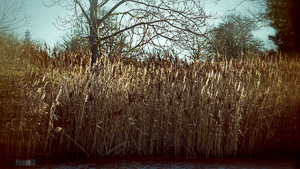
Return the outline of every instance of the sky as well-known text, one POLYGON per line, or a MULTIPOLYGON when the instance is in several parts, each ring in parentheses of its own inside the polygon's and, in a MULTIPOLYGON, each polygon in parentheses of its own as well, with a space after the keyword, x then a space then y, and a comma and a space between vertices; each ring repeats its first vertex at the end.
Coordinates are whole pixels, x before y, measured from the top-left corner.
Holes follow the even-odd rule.
MULTIPOLYGON (((67 16, 66 13, 68 12, 65 8, 58 6, 53 6, 49 8, 43 4, 51 5, 51 0, 25 0, 25 5, 26 13, 33 17, 29 26, 25 26, 17 30, 17 31, 22 37, 22 33, 25 37, 25 31, 29 29, 32 40, 33 39, 41 42, 45 42, 52 47, 60 38, 63 34, 64 31, 60 30, 55 27, 53 23, 55 23, 58 17, 58 16, 63 17, 67 16)), ((228 10, 226 9, 231 9, 238 4, 242 0, 211 0, 210 3, 205 3, 205 8, 206 12, 218 13, 218 15, 222 15, 228 10)), ((275 31, 271 28, 265 28, 253 33, 260 38, 267 44, 266 47, 270 48, 274 45, 268 40, 268 35, 273 35, 275 31)), ((236 9, 243 12, 245 5, 247 8, 247 4, 243 3, 236 9)), ((121 6, 116 10, 119 11, 125 10, 127 9, 121 6)), ((107 6, 109 10, 114 5, 111 3, 107 6)), ((214 22, 215 25, 219 22, 214 22)), ((71 12, 68 13, 71 14, 71 12)))

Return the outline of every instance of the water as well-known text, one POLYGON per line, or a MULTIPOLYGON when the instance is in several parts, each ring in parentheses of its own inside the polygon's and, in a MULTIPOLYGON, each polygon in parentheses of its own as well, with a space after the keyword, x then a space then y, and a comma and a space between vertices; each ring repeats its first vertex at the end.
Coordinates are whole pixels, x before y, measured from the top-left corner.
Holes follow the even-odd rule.
MULTIPOLYGON (((238 158, 194 158, 172 157, 167 158, 135 157, 110 157, 112 158, 104 157, 97 157, 99 158, 77 159, 51 159, 53 160, 45 159, 46 160, 39 159, 35 159, 35 167, 13 166, 13 164, 10 166, 6 159, 6 163, 1 161, 0 169, 4 167, 7 168, 33 168, 50 169, 54 168, 61 169, 78 169, 101 168, 118 168, 116 169, 125 168, 138 168, 145 169, 152 168, 150 169, 161 168, 199 168, 216 168, 223 169, 227 168, 234 169, 248 169, 253 168, 272 169, 276 168, 281 169, 288 169, 299 168, 299 163, 297 164, 297 159, 293 158, 264 158, 260 159, 238 158)), ((14 162, 18 159, 11 159, 10 162, 14 162)))

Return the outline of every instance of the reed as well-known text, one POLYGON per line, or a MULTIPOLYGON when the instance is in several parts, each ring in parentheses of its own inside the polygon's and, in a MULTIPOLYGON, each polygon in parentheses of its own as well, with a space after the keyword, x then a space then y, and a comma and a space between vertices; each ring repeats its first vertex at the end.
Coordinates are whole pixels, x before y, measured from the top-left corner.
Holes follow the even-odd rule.
MULTIPOLYGON (((284 155, 292 155, 300 151, 299 121, 300 103, 300 57, 291 59, 279 54, 272 58, 265 59, 242 57, 236 60, 223 58, 217 61, 213 60, 200 63, 196 62, 189 64, 177 61, 159 60, 150 59, 144 62, 135 60, 121 62, 119 57, 109 58, 101 58, 99 68, 91 67, 87 53, 79 50, 73 53, 62 54, 52 53, 55 59, 50 58, 45 50, 40 50, 32 46, 20 46, 28 52, 22 54, 22 63, 18 67, 22 73, 16 80, 17 88, 6 87, 7 90, 19 91, 20 95, 16 96, 9 94, 1 101, 11 98, 21 98, 27 102, 21 102, 18 109, 14 110, 15 116, 8 116, 10 121, 2 132, 6 135, 1 139, 1 143, 6 146, 6 154, 17 156, 34 156, 40 154, 68 154, 110 156, 191 156, 222 157, 242 157, 284 155), (18 129, 13 130, 11 126, 23 126, 24 130, 18 129)), ((15 50, 16 46, 0 48, 4 50, 15 50)), ((11 77, 18 74, 14 70, 11 77)), ((21 54, 17 49, 15 55, 21 54)))

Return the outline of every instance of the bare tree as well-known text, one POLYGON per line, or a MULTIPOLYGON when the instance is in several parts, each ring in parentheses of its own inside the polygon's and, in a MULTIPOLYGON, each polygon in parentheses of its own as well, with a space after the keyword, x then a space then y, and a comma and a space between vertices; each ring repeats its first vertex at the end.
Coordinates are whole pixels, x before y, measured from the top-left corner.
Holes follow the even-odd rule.
MULTIPOLYGON (((191 46, 191 50, 189 52, 188 58, 192 60, 198 60, 207 59, 213 56, 217 57, 220 54, 228 54, 229 50, 237 51, 236 50, 237 47, 239 51, 244 53, 250 49, 252 52, 257 49, 261 49, 262 45, 262 41, 258 39, 254 39, 250 40, 253 36, 251 35, 252 31, 256 31, 264 27, 268 27, 268 21, 266 17, 266 0, 238 0, 236 1, 232 1, 229 3, 235 3, 235 5, 227 6, 227 8, 222 6, 221 8, 223 8, 222 15, 218 15, 215 19, 222 19, 223 21, 231 19, 230 23, 228 22, 222 26, 217 27, 212 25, 212 27, 207 30, 205 35, 199 36, 194 36, 191 39, 193 43, 189 44, 191 46), (239 45, 231 44, 231 47, 228 46, 230 42, 235 42, 240 43, 239 45), (230 34, 236 34, 237 39, 232 37, 230 41, 230 34), (242 11, 243 15, 237 14, 235 13, 241 13, 237 11, 242 11), (249 39, 249 32, 251 37, 249 39), (254 43, 252 46, 250 42, 254 43), (248 36, 246 39, 246 35, 248 36), (241 48, 240 46, 244 46, 241 48)), ((219 2, 222 0, 212 0, 210 1, 213 5, 214 3, 213 7, 220 7, 219 2)), ((202 29, 195 26, 194 31, 198 31, 202 29)), ((223 0, 223 3, 228 1, 223 0)), ((238 56, 233 52, 235 56, 238 56)))
POLYGON ((60 39, 59 39, 57 48, 58 50, 63 52, 64 51, 68 52, 75 51, 78 46, 79 48, 79 44, 83 49, 86 49, 88 46, 87 40, 83 38, 81 38, 82 34, 80 29, 78 28, 72 28, 68 31, 64 32, 64 34, 60 36, 60 39))
POLYGON ((89 31, 90 49, 92 53, 92 63, 95 63, 97 58, 99 57, 99 49, 101 52, 101 41, 105 40, 123 33, 126 37, 129 44, 130 44, 130 48, 124 55, 125 58, 133 51, 141 47, 149 45, 156 47, 172 49, 189 50, 192 42, 191 39, 194 35, 201 36, 206 35, 206 31, 193 31, 192 27, 203 27, 207 26, 207 20, 213 18, 213 15, 206 14, 203 8, 203 2, 192 0, 184 0, 180 1, 176 0, 159 0, 155 1, 151 0, 113 0, 114 5, 105 15, 101 17, 99 11, 111 0, 90 0, 86 3, 86 1, 74 0, 52 0, 52 5, 58 5, 66 7, 69 11, 74 11, 73 15, 69 15, 69 18, 59 18, 58 21, 63 25, 76 22, 83 26, 88 25, 89 31), (101 33, 105 27, 106 20, 116 15, 118 19, 119 29, 110 31, 105 34, 101 33), (126 6, 129 10, 120 12, 116 12, 116 9, 121 6, 126 6), (82 18, 86 19, 88 22, 84 22, 82 18))
MULTIPOLYGON (((58 49, 61 51, 66 51, 68 52, 76 50, 80 45, 83 50, 87 49, 89 45, 87 39, 82 37, 86 37, 87 33, 88 33, 86 28, 81 28, 74 25, 61 36, 60 35, 60 39, 58 42, 58 49)), ((125 42, 126 36, 122 33, 107 39, 100 42, 100 45, 106 50, 105 54, 108 56, 117 55, 119 55, 125 52, 128 47, 127 43, 125 42)), ((109 32, 113 31, 117 31, 119 29, 118 24, 116 20, 118 18, 114 17, 111 17, 105 21, 105 26, 99 33, 100 37, 104 36, 109 32)), ((107 12, 106 8, 102 8, 100 11, 100 16, 104 16, 107 12)))
MULTIPOLYGON (((123 32, 111 37, 104 40, 99 41, 99 45, 103 48, 101 49, 105 49, 106 51, 107 56, 118 55, 120 55, 124 53, 127 53, 129 49, 129 43, 127 42, 126 41, 127 36, 126 36, 125 32, 123 32)), ((117 15, 114 15, 105 20, 105 21, 101 29, 98 34, 99 37, 104 37, 108 34, 110 34, 113 32, 119 31, 120 29, 120 27, 117 21, 117 15)), ((110 12, 104 7, 103 6, 100 10, 100 18, 106 15, 107 12, 110 12)))
POLYGON ((223 19, 223 23, 220 23, 217 27, 213 28, 211 33, 209 37, 210 41, 208 42, 208 46, 210 50, 215 56, 218 54, 229 57, 236 58, 240 55, 241 51, 245 54, 262 51, 263 47, 263 44, 261 40, 253 36, 252 32, 260 28, 256 24, 250 17, 246 17, 241 15, 236 15, 232 14, 227 16, 223 19))
POLYGON ((18 28, 29 24, 32 18, 31 16, 27 15, 26 15, 24 7, 24 0, 23 1, 19 0, 1 0, 0 3, 0 34, 6 33, 13 30, 18 29, 18 28))
MULTIPOLYGON (((76 50, 79 46, 84 50, 88 49, 89 44, 86 38, 87 31, 88 30, 84 29, 83 30, 79 27, 74 26, 69 29, 70 30, 65 31, 63 35, 59 38, 57 49, 61 51, 66 51, 68 52, 76 50)), ((128 50, 128 46, 126 42, 125 43, 126 36, 122 33, 107 39, 100 42, 100 45, 106 50, 105 54, 110 57, 111 56, 116 55, 120 55, 128 50)), ((116 21, 116 17, 111 17, 105 22, 105 26, 99 34, 101 36, 103 36, 108 33, 119 29, 118 25, 116 21)), ((100 10, 100 16, 102 16, 106 14, 107 10, 104 8, 100 10)))

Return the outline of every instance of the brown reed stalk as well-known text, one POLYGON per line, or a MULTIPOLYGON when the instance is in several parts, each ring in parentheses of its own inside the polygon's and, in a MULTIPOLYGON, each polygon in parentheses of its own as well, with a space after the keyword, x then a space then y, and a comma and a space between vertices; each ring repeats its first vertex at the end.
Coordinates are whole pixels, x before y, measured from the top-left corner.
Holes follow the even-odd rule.
MULTIPOLYGON (((112 58, 101 58, 98 69, 91 67, 87 53, 79 50, 75 52, 62 54, 52 53, 56 58, 50 58, 48 53, 33 46, 19 46, 18 49, 27 51, 22 56, 20 80, 16 79, 15 88, 9 88, 13 92, 19 92, 27 102, 19 105, 20 110, 9 116, 9 120, 5 124, 5 139, 1 139, 1 143, 6 145, 16 156, 24 155, 28 156, 47 153, 77 154, 82 155, 86 154, 112 156, 127 156, 131 155, 146 156, 212 156, 216 157, 261 156, 284 153, 292 154, 300 150, 299 122, 300 88, 299 77, 300 63, 299 59, 289 59, 281 55, 266 60, 255 58, 241 58, 237 60, 224 59, 205 61, 201 63, 196 62, 191 64, 151 58, 143 63, 135 60, 127 60, 122 62, 120 57, 116 56, 112 58), (57 134, 54 129, 59 126, 64 129, 64 134, 57 134), (23 127, 12 132, 18 125, 23 127)), ((19 50, 6 48, 8 53, 19 52, 19 50)))

